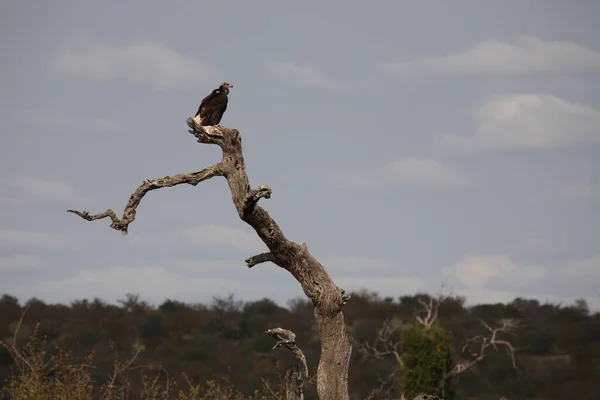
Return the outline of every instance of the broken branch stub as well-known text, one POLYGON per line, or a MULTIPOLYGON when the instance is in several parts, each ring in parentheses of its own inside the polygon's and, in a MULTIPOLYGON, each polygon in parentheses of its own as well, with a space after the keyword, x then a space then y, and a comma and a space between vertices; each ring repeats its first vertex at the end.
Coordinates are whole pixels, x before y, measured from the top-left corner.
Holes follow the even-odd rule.
POLYGON ((256 189, 251 189, 246 171, 242 150, 242 139, 238 131, 218 125, 212 126, 202 126, 192 118, 188 118, 189 133, 193 135, 199 143, 218 145, 222 151, 222 159, 219 163, 197 172, 172 176, 145 181, 130 197, 121 219, 110 209, 100 214, 92 215, 85 211, 67 210, 90 222, 108 217, 112 220, 111 227, 126 234, 129 226, 135 219, 137 209, 142 198, 151 190, 183 184, 195 185, 216 176, 222 176, 226 178, 233 202, 240 218, 252 227, 270 251, 245 260, 248 267, 270 261, 290 272, 301 285, 304 292, 313 302, 316 325, 322 348, 317 374, 317 392, 321 400, 348 400, 348 370, 351 351, 351 342, 346 332, 342 308, 349 297, 333 281, 325 269, 310 253, 305 244, 301 245, 287 239, 269 213, 258 205, 259 200, 270 198, 272 190, 264 184, 256 189))
POLYGON ((301 350, 296 344, 295 339, 295 334, 291 331, 281 328, 274 328, 272 329, 268 329, 264 332, 266 333, 277 341, 271 350, 274 350, 278 347, 285 347, 293 353, 300 362, 302 366, 302 370, 300 372, 293 368, 287 371, 285 377, 285 396, 286 400, 303 400, 303 390, 304 383, 308 380, 309 374, 305 356, 301 350))

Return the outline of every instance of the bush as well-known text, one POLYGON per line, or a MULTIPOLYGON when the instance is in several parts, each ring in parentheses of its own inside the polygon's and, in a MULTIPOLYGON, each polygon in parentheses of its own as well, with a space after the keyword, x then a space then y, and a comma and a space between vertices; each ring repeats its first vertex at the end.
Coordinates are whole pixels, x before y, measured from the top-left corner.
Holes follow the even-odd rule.
POLYGON ((452 337, 451 332, 434 325, 428 328, 420 324, 413 324, 402 332, 401 341, 403 365, 400 366, 400 376, 399 385, 400 395, 404 394, 408 398, 412 398, 422 393, 433 394, 448 400, 453 399, 453 394, 450 390, 444 377, 454 365, 452 337))
POLYGON ((77 362, 71 353, 48 345, 45 339, 38 339, 39 327, 35 328, 24 345, 19 346, 16 339, 20 322, 12 342, 0 341, 1 348, 12 358, 17 369, 8 381, 5 387, 0 390, 0 399, 13 400, 92 400, 96 399, 109 400, 125 399, 166 400, 172 399, 185 400, 266 400, 276 398, 271 389, 256 392, 251 396, 246 396, 234 389, 232 384, 225 378, 221 383, 209 380, 204 386, 191 382, 183 373, 181 381, 186 385, 180 385, 173 376, 163 371, 150 376, 142 372, 143 365, 136 365, 137 356, 144 350, 144 346, 135 346, 132 356, 122 363, 116 353, 113 374, 102 382, 94 381, 93 372, 92 353, 81 362, 77 362), (134 381, 140 384, 133 386, 134 381), (135 391, 134 386, 140 388, 135 391))

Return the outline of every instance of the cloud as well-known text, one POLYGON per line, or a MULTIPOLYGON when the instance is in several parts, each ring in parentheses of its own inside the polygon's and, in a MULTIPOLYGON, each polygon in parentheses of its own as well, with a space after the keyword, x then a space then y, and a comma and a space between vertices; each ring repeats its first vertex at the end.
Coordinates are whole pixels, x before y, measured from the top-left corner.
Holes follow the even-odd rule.
POLYGON ((515 298, 520 297, 528 299, 535 299, 542 303, 548 302, 554 304, 561 304, 564 306, 568 304, 575 304, 575 301, 582 298, 585 298, 591 311, 600 310, 600 300, 594 296, 588 297, 578 295, 570 296, 547 293, 529 291, 525 293, 522 291, 514 291, 493 290, 478 288, 467 288, 459 291, 455 294, 466 297, 466 306, 473 306, 478 304, 511 303, 515 298))
POLYGON ((555 276, 562 280, 579 282, 580 281, 586 281, 586 283, 594 285, 596 287, 600 287, 600 254, 599 254, 586 259, 574 261, 564 264, 557 269, 555 276))
POLYGON ((459 283, 461 287, 456 292, 467 297, 470 304, 494 301, 507 302, 518 296, 551 301, 573 301, 578 298, 586 298, 594 308, 600 309, 600 300, 597 289, 600 285, 600 253, 586 259, 567 262, 556 266, 550 267, 517 263, 505 254, 467 254, 457 263, 444 268, 441 274, 453 282, 459 283))
MULTIPOLYGON (((457 263, 444 267, 440 273, 428 274, 427 278, 419 276, 419 272, 401 268, 385 260, 356 257, 318 257, 330 273, 336 284, 347 291, 359 291, 363 289, 377 292, 381 295, 394 297, 419 292, 434 293, 439 290, 440 281, 449 286, 454 294, 466 297, 467 304, 471 305, 484 303, 509 302, 518 297, 535 298, 541 301, 562 302, 573 302, 579 298, 586 298, 591 308, 600 310, 600 299, 597 295, 597 289, 600 285, 600 255, 551 267, 540 265, 518 263, 505 254, 486 254, 468 253, 457 263)), ((537 246, 541 243, 547 244, 547 241, 532 240, 537 246)))
POLYGON ((335 183, 340 184, 358 186, 393 185, 408 186, 458 186, 466 182, 453 170, 432 159, 410 157, 404 159, 391 161, 382 167, 372 173, 355 173, 351 172, 343 173, 338 172, 330 174, 330 179, 335 183))
POLYGON ((42 265, 41 258, 37 256, 33 255, 23 254, 16 254, 18 255, 0 256, 0 271, 23 271, 34 270, 38 268, 42 265))
POLYGON ((16 249, 34 249, 47 250, 64 249, 69 247, 70 239, 62 235, 14 229, 0 229, 0 249, 6 249, 13 251, 16 249))
POLYGON ((600 72, 600 53, 587 47, 566 41, 546 41, 530 36, 521 36, 513 44, 494 39, 486 40, 478 43, 466 51, 449 54, 445 56, 419 59, 408 61, 382 63, 379 68, 388 73, 399 75, 412 75, 436 73, 461 74, 471 73, 478 74, 515 75, 544 73, 567 73, 600 72))
POLYGON ((307 65, 301 65, 288 61, 278 62, 269 61, 265 63, 266 70, 276 79, 288 83, 292 83, 301 86, 318 86, 327 85, 329 82, 323 75, 312 67, 307 65))
POLYGON ((571 184, 562 187, 556 190, 556 194, 560 199, 565 200, 571 200, 584 199, 589 200, 596 199, 600 199, 600 185, 588 184, 571 184))
POLYGON ((267 247, 258 237, 255 233, 249 230, 237 228, 230 228, 225 226, 209 224, 205 224, 179 230, 175 232, 176 236, 181 238, 195 247, 205 250, 214 251, 236 251, 250 253, 258 253, 268 251, 267 247))
POLYGON ((505 281, 509 277, 512 284, 524 285, 543 278, 547 275, 547 270, 544 266, 528 265, 519 265, 503 254, 467 254, 456 264, 445 267, 442 272, 442 276, 448 276, 455 279, 467 288, 475 288, 480 289, 493 280, 498 279, 505 281))
POLYGON ((160 43, 148 43, 117 45, 111 45, 99 43, 92 40, 80 40, 72 43, 58 52, 51 64, 53 70, 64 74, 93 79, 103 82, 116 81, 124 81, 136 86, 142 86, 157 89, 171 88, 176 89, 196 89, 207 84, 210 74, 203 64, 197 59, 191 56, 179 53, 160 43))
POLYGON ((61 204, 69 204, 86 202, 87 201, 77 194, 75 188, 69 183, 62 181, 37 178, 26 176, 8 177, 0 180, 0 186, 3 192, 13 192, 5 198, 12 200, 13 205, 20 205, 26 203, 31 200, 37 200, 61 204))
POLYGON ((175 272, 171 272, 162 267, 132 267, 115 266, 102 271, 83 270, 72 276, 65 279, 20 286, 15 288, 12 292, 19 296, 28 297, 34 297, 60 302, 69 302, 75 299, 85 298, 90 299, 96 297, 113 301, 122 297, 127 293, 139 293, 141 299, 156 303, 168 298, 175 298, 184 301, 193 301, 200 292, 205 297, 235 292, 243 288, 244 283, 238 280, 225 278, 205 278, 193 277, 175 272))
POLYGON ((452 134, 442 137, 442 141, 449 145, 471 150, 524 149, 550 149, 594 143, 600 143, 600 111, 581 104, 570 103, 565 100, 549 94, 517 94, 496 97, 483 104, 477 112, 478 127, 474 135, 468 136, 461 136, 452 134))
POLYGON ((543 283, 545 287, 548 287, 555 292, 561 295, 566 296, 582 297, 591 300, 589 306, 600 304, 599 288, 600 286, 600 254, 595 254, 588 258, 571 261, 562 264, 556 267, 552 272, 548 280, 543 283))

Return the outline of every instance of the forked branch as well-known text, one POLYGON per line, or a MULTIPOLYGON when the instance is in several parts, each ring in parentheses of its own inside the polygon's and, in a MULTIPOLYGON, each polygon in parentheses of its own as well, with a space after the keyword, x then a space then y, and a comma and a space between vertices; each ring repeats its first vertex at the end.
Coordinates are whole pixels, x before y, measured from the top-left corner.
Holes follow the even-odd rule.
POLYGON ((439 294, 437 298, 430 297, 429 301, 425 302, 421 297, 417 300, 421 307, 421 308, 415 310, 415 319, 422 325, 427 329, 431 327, 437 318, 440 305, 450 297, 439 294))
POLYGON ((485 329, 489 331, 489 335, 478 335, 467 339, 461 350, 462 354, 467 354, 471 360, 456 364, 451 371, 446 374, 445 379, 449 379, 466 371, 485 358, 487 349, 491 346, 497 351, 499 346, 503 347, 508 355, 510 356, 513 368, 516 369, 515 349, 509 341, 496 338, 499 333, 511 334, 519 324, 511 319, 504 320, 502 326, 494 329, 480 318, 480 322, 485 329))
POLYGON ((392 355, 399 365, 403 365, 401 354, 399 348, 400 344, 400 340, 395 340, 394 337, 398 335, 397 327, 393 326, 391 320, 386 320, 378 331, 375 340, 370 343, 365 341, 359 351, 362 355, 363 359, 368 358, 376 360, 380 360, 388 357, 392 355))

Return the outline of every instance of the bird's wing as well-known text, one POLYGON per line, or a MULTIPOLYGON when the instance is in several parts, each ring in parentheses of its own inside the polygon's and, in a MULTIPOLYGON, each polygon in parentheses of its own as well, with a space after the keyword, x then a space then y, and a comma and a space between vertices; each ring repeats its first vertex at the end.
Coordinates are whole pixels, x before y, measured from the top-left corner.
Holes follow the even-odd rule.
POLYGON ((196 116, 199 114, 205 104, 209 101, 214 98, 220 93, 219 89, 215 89, 207 96, 203 99, 200 105, 196 114, 196 116))

